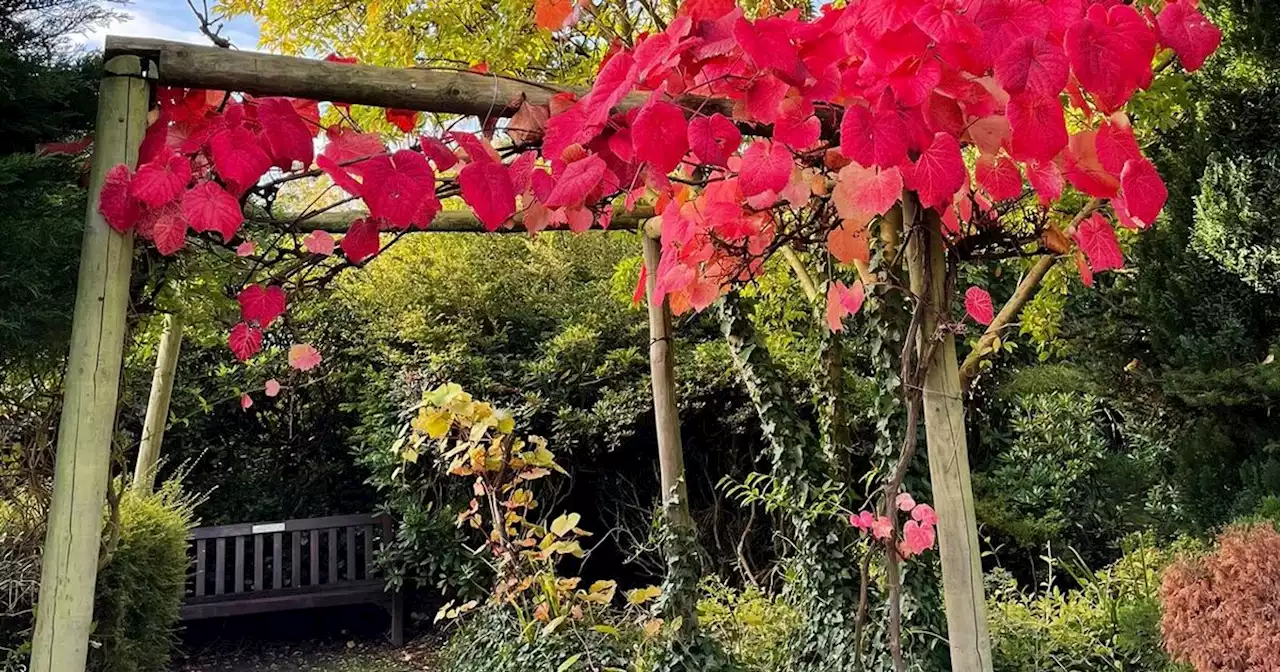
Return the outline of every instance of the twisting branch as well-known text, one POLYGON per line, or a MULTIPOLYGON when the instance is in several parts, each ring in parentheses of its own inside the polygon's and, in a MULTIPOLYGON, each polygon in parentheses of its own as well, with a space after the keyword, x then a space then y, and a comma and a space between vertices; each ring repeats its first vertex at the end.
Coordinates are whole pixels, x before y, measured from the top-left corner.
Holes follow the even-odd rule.
POLYGON ((209 10, 207 4, 207 0, 203 1, 203 12, 195 6, 194 0, 187 0, 188 6, 198 19, 200 32, 210 39, 216 47, 226 49, 230 49, 233 45, 229 39, 221 35, 221 21, 211 19, 209 10))
MULTIPOLYGON (((1037 294, 1041 282, 1059 258, 1052 254, 1046 254, 1040 257, 1020 282, 1015 292, 1001 309, 984 332, 976 346, 966 357, 960 367, 961 390, 968 390, 976 378, 982 362, 994 353, 993 346, 1002 331, 1011 324, 1028 302, 1037 294)), ((1101 199, 1093 198, 1074 217, 1071 223, 1072 229, 1102 205, 1101 199)))

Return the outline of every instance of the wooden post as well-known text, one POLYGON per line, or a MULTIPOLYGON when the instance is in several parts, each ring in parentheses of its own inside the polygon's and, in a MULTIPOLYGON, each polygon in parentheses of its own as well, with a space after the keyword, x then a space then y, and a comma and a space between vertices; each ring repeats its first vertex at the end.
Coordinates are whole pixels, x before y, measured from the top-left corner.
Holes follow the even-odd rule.
POLYGON ((91 625, 111 449, 126 328, 126 314, 133 247, 132 235, 113 232, 98 211, 99 193, 108 169, 119 163, 135 165, 149 110, 149 86, 138 58, 125 56, 107 61, 101 87, 89 186, 89 196, 57 447, 54 488, 43 555, 41 580, 30 668, 32 672, 82 672, 85 668, 91 625))
POLYGON ((954 337, 949 330, 939 334, 939 328, 950 322, 952 298, 948 291, 946 254, 941 231, 941 220, 928 210, 909 236, 907 255, 912 293, 927 302, 920 338, 920 355, 932 351, 923 385, 922 406, 934 503, 939 518, 938 535, 943 577, 943 587, 952 669, 956 672, 991 672, 993 664, 986 618, 981 566, 967 446, 963 400, 954 337), (929 345, 937 338, 942 339, 935 348, 929 345))
POLYGON ((650 332, 650 351, 651 379, 660 466, 663 508, 669 523, 691 531, 692 525, 684 476, 684 463, 675 391, 674 364, 671 345, 672 337, 672 318, 666 299, 657 305, 652 301, 661 253, 661 242, 656 238, 642 233, 644 263, 646 271, 646 290, 650 332))
POLYGON ((160 450, 167 423, 171 396, 182 339, 182 319, 179 314, 165 314, 163 330, 160 339, 140 445, 135 467, 132 487, 136 493, 149 494, 153 490, 160 450))

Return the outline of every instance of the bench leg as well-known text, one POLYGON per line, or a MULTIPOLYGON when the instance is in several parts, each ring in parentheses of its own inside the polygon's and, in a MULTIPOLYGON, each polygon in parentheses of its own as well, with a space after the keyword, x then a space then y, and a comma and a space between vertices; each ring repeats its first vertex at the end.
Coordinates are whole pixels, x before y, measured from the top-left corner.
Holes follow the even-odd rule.
POLYGON ((404 595, 400 590, 393 593, 390 611, 390 637, 392 645, 398 648, 404 646, 404 620, 405 616, 404 595))

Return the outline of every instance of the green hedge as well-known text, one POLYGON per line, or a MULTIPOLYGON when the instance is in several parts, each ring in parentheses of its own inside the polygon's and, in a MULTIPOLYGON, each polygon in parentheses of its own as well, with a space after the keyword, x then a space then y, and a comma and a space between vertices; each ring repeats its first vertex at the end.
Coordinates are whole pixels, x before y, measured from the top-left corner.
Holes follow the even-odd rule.
MULTIPOLYGON (((120 498, 118 510, 118 527, 108 522, 105 532, 105 564, 99 572, 88 668, 96 672, 160 672, 166 668, 175 646, 175 631, 187 568, 187 547, 189 531, 194 522, 193 501, 175 481, 166 482, 155 494, 139 496, 127 490, 120 498)), ((31 581, 23 582, 24 594, 5 604, 5 613, 0 614, 0 672, 15 672, 26 668, 28 657, 39 560, 34 544, 18 545, 21 539, 43 538, 42 530, 31 529, 32 522, 13 501, 0 506, 0 556, 7 560, 0 567, 33 567, 31 581)))

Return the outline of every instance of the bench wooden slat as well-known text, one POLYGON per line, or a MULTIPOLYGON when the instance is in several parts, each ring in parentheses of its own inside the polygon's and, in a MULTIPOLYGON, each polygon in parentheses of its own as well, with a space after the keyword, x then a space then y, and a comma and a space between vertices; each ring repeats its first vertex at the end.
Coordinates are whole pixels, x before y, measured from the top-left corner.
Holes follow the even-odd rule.
POLYGON ((346 537, 346 580, 353 581, 357 580, 356 569, 356 527, 348 527, 345 529, 346 537))
POLYGON ((260 591, 265 589, 263 584, 265 569, 264 544, 264 535, 258 534, 254 536, 254 580, 251 589, 255 591, 260 591))
POLYGON ((226 556, 226 538, 217 538, 215 545, 215 595, 220 595, 225 594, 226 556))
POLYGON ((206 540, 201 539, 196 542, 196 565, 194 595, 203 597, 206 593, 206 540))
POLYGON ((290 577, 291 581, 290 588, 301 588, 301 571, 302 565, 301 542, 302 532, 294 531, 296 532, 290 532, 291 542, 290 560, 291 568, 290 577))
POLYGON ((309 555, 309 566, 310 572, 309 585, 320 585, 320 564, 319 566, 320 552, 320 538, 318 530, 311 530, 309 534, 310 546, 308 551, 309 555))
POLYGON ((282 561, 283 555, 283 544, 282 533, 277 532, 273 534, 273 576, 272 589, 281 589, 284 587, 282 578, 283 574, 283 565, 282 561))
POLYGON ((373 526, 364 526, 361 528, 364 541, 364 559, 365 565, 364 578, 373 578, 376 574, 374 564, 373 550, 374 550, 373 526))
POLYGON ((235 539, 234 578, 234 593, 241 593, 244 589, 245 567, 245 556, 246 538, 238 535, 235 539))
POLYGON ((327 534, 328 540, 328 544, 327 583, 331 584, 336 583, 340 580, 338 570, 338 540, 337 529, 329 529, 327 534))
POLYGON ((376 521, 377 516, 368 514, 358 514, 289 520, 277 523, 243 523, 219 526, 198 527, 192 530, 193 539, 205 539, 225 537, 246 536, 259 533, 321 530, 368 524, 376 521), (260 529, 267 526, 271 529, 260 529), (255 527, 259 528, 256 532, 255 527))

